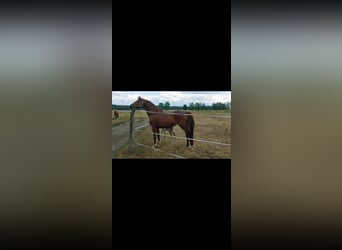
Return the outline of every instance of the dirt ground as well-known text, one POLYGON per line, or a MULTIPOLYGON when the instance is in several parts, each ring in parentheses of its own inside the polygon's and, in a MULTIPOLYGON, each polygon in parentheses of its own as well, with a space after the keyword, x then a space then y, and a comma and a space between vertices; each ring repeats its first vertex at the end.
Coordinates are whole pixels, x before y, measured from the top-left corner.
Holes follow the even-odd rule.
MULTIPOLYGON (((129 140, 129 133, 130 125, 129 121, 124 123, 117 126, 112 127, 112 158, 116 158, 116 151, 126 144, 129 140)), ((146 121, 135 121, 134 124, 134 128, 135 128, 142 125, 146 123, 146 121)))

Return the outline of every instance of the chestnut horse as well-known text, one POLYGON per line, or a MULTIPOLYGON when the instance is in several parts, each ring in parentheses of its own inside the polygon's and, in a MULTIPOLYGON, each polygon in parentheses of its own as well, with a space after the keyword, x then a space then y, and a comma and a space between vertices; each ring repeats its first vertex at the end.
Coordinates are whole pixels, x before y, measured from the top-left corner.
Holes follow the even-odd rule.
POLYGON ((169 112, 165 112, 150 101, 142 98, 139 96, 137 100, 129 106, 131 109, 144 108, 149 118, 149 122, 151 126, 153 133, 154 144, 153 147, 157 146, 156 136, 159 144, 160 140, 159 128, 171 128, 176 125, 180 126, 183 130, 187 139, 186 145, 188 148, 189 144, 193 147, 194 128, 195 124, 192 114, 189 112, 179 110, 168 113, 169 112))

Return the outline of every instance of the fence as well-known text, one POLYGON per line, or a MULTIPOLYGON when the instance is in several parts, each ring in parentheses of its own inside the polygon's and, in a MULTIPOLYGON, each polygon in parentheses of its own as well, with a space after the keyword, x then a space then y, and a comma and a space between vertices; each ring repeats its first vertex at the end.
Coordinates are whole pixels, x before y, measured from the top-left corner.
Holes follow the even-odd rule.
MULTIPOLYGON (((136 128, 133 128, 134 124, 134 116, 135 110, 131 110, 130 121, 130 127, 129 148, 129 152, 132 153, 133 151, 132 147, 133 143, 139 146, 146 148, 169 155, 176 158, 185 158, 185 157, 159 149, 146 145, 137 141, 136 136, 137 133, 143 131, 143 129, 149 126, 150 125, 148 122, 145 124, 136 128)), ((194 138, 190 140, 206 143, 224 146, 231 146, 231 143, 227 143, 218 141, 214 141, 202 139, 196 139, 194 138)), ((195 114, 197 115, 191 114, 197 117, 198 116, 212 117, 221 118, 227 118, 231 119, 231 115, 215 115, 199 114, 195 114)), ((183 140, 187 140, 187 137, 166 135, 164 133, 164 136, 181 139, 183 140)), ((155 112, 145 111, 143 112, 152 113, 158 113, 160 112, 155 112)), ((173 114, 179 115, 181 114, 175 113, 170 113, 173 114)), ((154 133, 150 132, 152 136, 154 133)), ((159 135, 163 135, 160 132, 159 135)), ((158 134, 159 133, 155 133, 157 136, 158 134)))

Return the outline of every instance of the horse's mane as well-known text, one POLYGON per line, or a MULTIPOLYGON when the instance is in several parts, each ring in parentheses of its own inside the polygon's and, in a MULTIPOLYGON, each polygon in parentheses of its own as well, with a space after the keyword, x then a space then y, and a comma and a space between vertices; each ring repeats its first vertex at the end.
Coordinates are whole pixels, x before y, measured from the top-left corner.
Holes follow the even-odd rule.
POLYGON ((163 111, 163 110, 154 104, 150 101, 146 99, 144 99, 145 102, 151 104, 149 105, 153 110, 152 111, 164 112, 163 111))

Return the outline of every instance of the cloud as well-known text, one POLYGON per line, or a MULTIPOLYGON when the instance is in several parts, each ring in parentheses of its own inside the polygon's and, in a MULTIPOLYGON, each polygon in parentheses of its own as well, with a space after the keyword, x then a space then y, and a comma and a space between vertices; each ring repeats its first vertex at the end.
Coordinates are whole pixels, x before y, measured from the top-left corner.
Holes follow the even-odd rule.
POLYGON ((221 103, 231 102, 231 92, 227 91, 211 92, 191 92, 169 91, 142 92, 136 91, 130 91, 126 92, 122 91, 113 91, 112 94, 112 104, 125 105, 131 104, 132 102, 136 101, 137 97, 140 96, 151 101, 157 105, 161 103, 169 102, 171 106, 181 106, 185 104, 200 102, 198 103, 204 103, 207 105, 212 105, 212 103, 223 102, 221 103))

